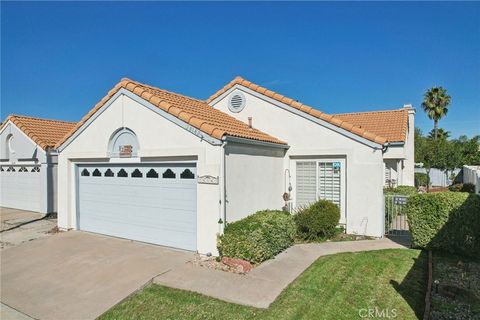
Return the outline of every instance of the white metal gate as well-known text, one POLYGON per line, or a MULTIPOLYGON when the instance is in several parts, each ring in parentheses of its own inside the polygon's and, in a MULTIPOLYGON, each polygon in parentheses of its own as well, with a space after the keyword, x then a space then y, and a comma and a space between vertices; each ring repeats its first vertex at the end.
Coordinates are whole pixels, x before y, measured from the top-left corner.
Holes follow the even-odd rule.
POLYGON ((196 235, 197 225, 196 221, 197 203, 196 192, 197 188, 195 164, 183 164, 171 163, 169 164, 110 164, 82 165, 78 166, 78 207, 77 222, 79 229, 114 236, 167 246, 191 250, 196 250, 196 235))
POLYGON ((409 229, 407 217, 405 207, 408 200, 408 196, 402 195, 398 195, 388 194, 384 196, 385 206, 385 234, 392 236, 409 236, 409 229))

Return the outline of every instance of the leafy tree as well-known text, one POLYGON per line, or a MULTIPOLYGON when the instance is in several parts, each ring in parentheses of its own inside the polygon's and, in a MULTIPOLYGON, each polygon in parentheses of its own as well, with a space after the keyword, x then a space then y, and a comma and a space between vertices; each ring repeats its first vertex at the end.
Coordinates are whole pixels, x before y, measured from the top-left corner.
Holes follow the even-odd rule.
POLYGON ((415 163, 420 163, 424 162, 424 155, 426 143, 426 138, 424 137, 420 128, 416 127, 414 133, 414 150, 415 154, 414 155, 414 159, 415 163))
POLYGON ((453 148, 455 152, 461 154, 461 160, 458 167, 462 167, 464 165, 480 165, 480 136, 475 136, 469 140, 467 136, 463 135, 458 138, 451 141, 454 146, 453 148))
MULTIPOLYGON (((446 140, 447 139, 450 137, 450 132, 445 130, 442 128, 438 128, 437 133, 437 138, 440 139, 446 140)), ((428 138, 435 139, 435 131, 433 128, 429 133, 428 138)))
POLYGON ((433 87, 428 90, 424 95, 424 99, 422 103, 423 110, 424 110, 429 118, 434 120, 434 138, 437 139, 438 135, 438 121, 448 113, 448 107, 451 102, 451 97, 447 94, 447 90, 440 86, 441 87, 433 87))
POLYGON ((449 164, 448 166, 447 158, 450 151, 449 146, 449 142, 446 140, 430 139, 426 139, 425 146, 423 152, 423 165, 427 172, 428 178, 427 190, 429 190, 430 184, 430 169, 435 168, 444 171, 448 170, 449 164))
POLYGON ((480 136, 475 136, 470 139, 466 136, 461 136, 456 139, 441 138, 441 133, 436 140, 431 133, 428 137, 423 136, 421 129, 415 127, 415 163, 422 163, 427 172, 428 180, 427 189, 430 184, 429 175, 431 168, 436 168, 445 172, 448 179, 449 173, 453 173, 456 168, 461 168, 465 165, 480 165, 480 136))

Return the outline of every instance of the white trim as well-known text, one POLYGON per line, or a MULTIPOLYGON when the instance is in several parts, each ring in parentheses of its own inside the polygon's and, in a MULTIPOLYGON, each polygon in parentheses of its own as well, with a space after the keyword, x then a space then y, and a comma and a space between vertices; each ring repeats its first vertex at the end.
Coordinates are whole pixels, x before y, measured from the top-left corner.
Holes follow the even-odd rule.
POLYGON ((119 97, 122 95, 124 95, 128 97, 147 108, 186 130, 213 145, 220 145, 223 143, 219 140, 211 136, 204 133, 196 128, 152 104, 144 99, 125 89, 122 88, 118 91, 78 129, 65 141, 57 148, 58 152, 61 152, 99 116, 119 97))
POLYGON ((302 117, 334 131, 336 132, 375 149, 383 149, 383 145, 369 140, 355 134, 349 131, 342 128, 336 126, 326 121, 313 116, 279 101, 264 95, 244 86, 239 84, 235 84, 235 85, 210 102, 209 105, 213 107, 215 104, 230 94, 232 91, 237 90, 243 91, 258 98, 268 102, 290 112, 294 114, 302 117))

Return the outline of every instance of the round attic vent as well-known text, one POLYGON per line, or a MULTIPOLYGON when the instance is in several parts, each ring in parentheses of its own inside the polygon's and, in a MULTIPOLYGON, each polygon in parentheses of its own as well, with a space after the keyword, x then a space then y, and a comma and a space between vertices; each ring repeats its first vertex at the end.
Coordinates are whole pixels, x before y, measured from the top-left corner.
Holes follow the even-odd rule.
POLYGON ((234 92, 230 97, 228 106, 231 112, 239 112, 244 108, 245 104, 245 97, 242 92, 236 91, 238 92, 234 92))

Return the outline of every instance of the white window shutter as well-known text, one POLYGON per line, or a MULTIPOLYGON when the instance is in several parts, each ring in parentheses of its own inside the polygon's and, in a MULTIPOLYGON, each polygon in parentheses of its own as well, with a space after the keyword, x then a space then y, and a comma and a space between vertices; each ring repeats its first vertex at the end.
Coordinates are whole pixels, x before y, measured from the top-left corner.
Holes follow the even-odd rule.
POLYGON ((297 207, 307 205, 312 203, 316 201, 317 194, 316 185, 316 161, 309 161, 307 162, 297 162, 296 165, 296 203, 297 207))

